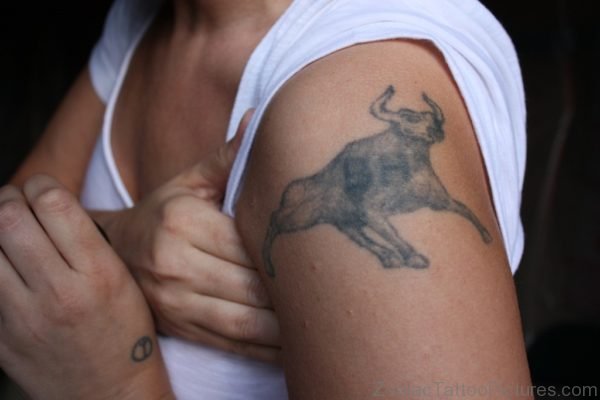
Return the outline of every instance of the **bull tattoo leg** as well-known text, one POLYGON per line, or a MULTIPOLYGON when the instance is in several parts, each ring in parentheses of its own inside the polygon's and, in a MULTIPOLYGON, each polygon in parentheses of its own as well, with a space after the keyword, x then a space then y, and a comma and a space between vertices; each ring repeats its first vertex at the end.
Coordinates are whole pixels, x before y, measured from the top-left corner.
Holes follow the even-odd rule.
POLYGON ((383 265, 387 268, 399 267, 403 265, 406 266, 417 269, 427 268, 429 266, 429 262, 427 258, 417 253, 417 251, 407 242, 401 238, 394 226, 381 216, 374 215, 369 217, 370 227, 373 231, 381 237, 399 253, 402 261, 402 265, 383 265))
POLYGON ((366 249, 378 258, 384 267, 389 268, 402 262, 402 259, 398 257, 395 251, 380 244, 379 244, 374 240, 367 236, 363 229, 351 227, 344 227, 341 231, 349 237, 353 241, 361 247, 366 249))

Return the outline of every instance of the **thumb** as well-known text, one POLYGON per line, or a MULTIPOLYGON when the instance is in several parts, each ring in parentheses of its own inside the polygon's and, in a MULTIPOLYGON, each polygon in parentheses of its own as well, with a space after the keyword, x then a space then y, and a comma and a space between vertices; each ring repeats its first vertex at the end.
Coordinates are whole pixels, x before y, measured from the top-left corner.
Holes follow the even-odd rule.
POLYGON ((177 180, 179 185, 184 186, 195 191, 200 195, 218 198, 222 197, 232 167, 243 138, 244 133, 248 126, 254 113, 255 109, 249 109, 244 115, 239 125, 236 133, 233 139, 221 146, 183 174, 179 176, 177 180))

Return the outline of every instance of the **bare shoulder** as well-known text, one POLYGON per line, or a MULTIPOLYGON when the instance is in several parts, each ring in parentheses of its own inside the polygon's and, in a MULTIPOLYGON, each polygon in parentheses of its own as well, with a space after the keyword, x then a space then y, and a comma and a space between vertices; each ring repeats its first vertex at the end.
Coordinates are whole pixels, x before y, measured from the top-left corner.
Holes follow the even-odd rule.
MULTIPOLYGON (((263 169, 257 176, 283 188, 276 212, 270 215, 269 239, 263 249, 262 259, 270 275, 276 274, 269 247, 278 235, 307 229, 320 224, 330 224, 363 245, 373 240, 363 233, 364 229, 375 230, 386 246, 366 246, 386 269, 401 266, 424 269, 430 265, 430 259, 393 232, 386 219, 395 215, 412 214, 423 209, 448 212, 463 219, 484 244, 492 243, 494 237, 500 241, 480 153, 466 108, 442 57, 431 43, 420 41, 390 41, 358 46, 343 50, 312 64, 292 79, 277 95, 263 119, 250 166, 249 184, 244 192, 269 193, 255 188, 253 170, 263 169), (465 196, 473 206, 466 206, 465 196), (332 209, 320 207, 320 202, 332 209)), ((244 201, 239 209, 244 213, 244 201)))
POLYGON ((513 283, 487 186, 485 170, 469 116, 459 92, 440 54, 428 42, 390 41, 357 46, 332 54, 301 71, 280 90, 262 119, 238 205, 236 221, 249 252, 260 269, 281 322, 285 369, 291 394, 300 398, 361 398, 373 393, 375 382, 428 385, 436 381, 482 383, 493 380, 516 385, 529 382, 513 283))

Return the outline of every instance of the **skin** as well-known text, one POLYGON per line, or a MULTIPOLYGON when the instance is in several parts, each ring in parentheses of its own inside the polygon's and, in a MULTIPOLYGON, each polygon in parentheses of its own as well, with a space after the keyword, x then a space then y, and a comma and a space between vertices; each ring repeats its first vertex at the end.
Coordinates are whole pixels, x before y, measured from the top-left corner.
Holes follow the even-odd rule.
POLYGON ((158 349, 151 315, 141 292, 122 263, 70 192, 53 179, 46 176, 35 176, 26 182, 22 191, 13 186, 6 186, 0 189, 0 328, 0 366, 32 399, 133 399, 141 397, 151 399, 172 399, 171 390, 158 349))
MULTIPOLYGON (((126 240, 148 232, 157 239, 130 259, 151 259, 145 264, 127 264, 153 309, 158 325, 164 332, 265 361, 276 361, 278 356, 278 324, 257 273, 249 263, 232 220, 219 212, 221 177, 226 176, 233 155, 231 146, 223 146, 224 133, 243 67, 254 46, 287 5, 288 1, 250 2, 241 6, 233 1, 173 0, 161 13, 136 52, 116 110, 112 144, 119 170, 135 200, 144 205, 135 212, 118 213, 90 212, 108 234, 115 249, 128 248, 126 240), (196 269, 182 263, 164 273, 172 265, 154 261, 149 255, 164 254, 159 258, 172 260, 184 248, 196 250, 191 260, 196 269), (183 229, 180 216, 199 215, 203 230, 183 229), (175 147, 167 147, 160 139, 166 132, 175 147), (123 227, 132 221, 135 229, 128 238, 123 227), (177 109, 178 119, 172 119, 174 105, 188 105, 177 109), (179 220, 177 232, 167 228, 174 226, 173 219, 179 220), (165 79, 157 82, 153 74, 159 74, 165 79), (148 146, 131 146, 139 140, 148 146), (155 161, 157 152, 161 153, 160 162, 155 161), (199 116, 198 108, 206 112, 199 116)), ((171 397, 159 349, 152 345, 154 360, 146 373, 134 374, 111 366, 149 350, 147 338, 153 338, 153 329, 128 339, 127 346, 118 346, 114 352, 110 341, 98 341, 89 334, 94 325, 74 320, 67 336, 81 344, 76 362, 62 354, 68 347, 63 337, 46 337, 44 343, 37 343, 41 332, 51 331, 62 324, 64 318, 45 318, 42 308, 30 307, 25 310, 14 306, 22 295, 10 285, 4 292, 2 322, 27 312, 28 318, 40 328, 25 336, 24 330, 9 332, 0 339, 1 343, 11 343, 0 360, 0 366, 34 398, 83 398, 125 398, 138 395, 148 399, 171 397), (54 373, 62 365, 77 365, 78 369, 58 378, 54 373), (75 374, 91 372, 99 379, 94 380, 75 374), (100 367, 115 374, 96 373, 100 367), (50 367, 46 354, 55 356, 50 367), (46 377, 44 386, 34 377, 46 377)), ((11 181, 13 191, 26 185, 35 174, 44 173, 54 176, 70 193, 79 194, 90 155, 100 129, 105 107, 93 89, 87 67, 77 79, 36 146, 11 181), (75 155, 66 159, 65 153, 75 155)), ((120 326, 121 320, 136 319, 147 322, 147 308, 135 302, 129 304, 138 311, 132 315, 129 308, 110 304, 115 295, 96 296, 93 302, 83 302, 94 289, 95 281, 71 282, 70 290, 78 284, 82 287, 67 293, 82 315, 101 312, 98 318, 115 318, 105 323, 120 326)), ((61 310, 50 292, 31 300, 30 304, 47 304, 61 310)), ((120 286, 110 280, 106 291, 138 290, 132 280, 120 286)), ((13 244, 15 253, 30 251, 20 242, 13 244)), ((79 223, 62 218, 65 229, 79 223)), ((32 260, 29 269, 40 265, 41 260, 32 260)), ((117 269, 122 267, 122 260, 113 260, 117 269)), ((132 253, 120 251, 124 260, 132 253)))
MULTIPOLYGON (((274 98, 262 120, 236 212, 236 221, 252 260, 263 266, 260 270, 280 321, 284 366, 291 399, 362 399, 375 396, 391 396, 403 387, 429 387, 432 398, 443 398, 445 385, 485 385, 491 382, 513 391, 530 383, 515 291, 486 182, 485 171, 465 106, 439 53, 425 42, 391 41, 351 47, 313 63, 290 80, 274 98), (430 121, 433 128, 419 133, 417 121, 396 125, 373 115, 372 110, 384 92, 389 99, 386 106, 392 113, 410 112, 430 121), (468 211, 455 212, 451 202, 460 201, 468 211), (394 152, 395 165, 386 157, 394 152), (396 87, 393 97, 385 88, 396 87), (350 168, 361 159, 360 168, 350 168)), ((493 391, 483 398, 499 398, 493 391)))
POLYGON ((46 127, 38 142, 20 166, 9 182, 15 186, 22 187, 28 178, 36 174, 42 173, 58 178, 65 188, 76 194, 80 192, 84 177, 85 169, 91 156, 96 138, 101 128, 102 120, 105 107, 93 89, 88 66, 78 76, 46 127), (69 151, 70 157, 62 156, 66 149, 77 149, 77 151, 69 151))
MULTIPOLYGON (((124 261, 142 289, 156 319, 158 329, 165 334, 184 338, 263 361, 277 362, 279 350, 279 326, 268 297, 254 265, 246 254, 232 219, 220 213, 220 205, 232 155, 221 149, 232 105, 246 60, 262 36, 287 5, 287 1, 252 2, 232 7, 229 1, 174 1, 165 6, 137 48, 118 100, 112 128, 112 146, 119 171, 137 206, 118 212, 89 211, 93 218, 103 227, 116 251, 124 261), (205 174, 206 163, 197 164, 199 160, 209 160, 215 153, 218 173, 209 180, 205 174)), ((54 176, 74 193, 78 194, 101 124, 105 107, 95 93, 87 68, 77 80, 52 120, 39 143, 10 182, 19 187, 33 174, 42 173, 54 176), (63 157, 64 152, 81 156, 73 158, 63 157)))
MULTIPOLYGON (((310 176, 328 164, 347 144, 384 130, 385 123, 374 121, 368 110, 371 103, 389 84, 399 89, 393 108, 422 109, 421 93, 426 92, 445 111, 447 140, 431 153, 432 166, 449 192, 472 210, 494 239, 500 238, 485 180, 485 174, 466 110, 438 54, 427 46, 409 41, 366 45, 342 51, 308 67, 283 88, 263 120, 235 220, 253 265, 260 265, 261 276, 279 318, 285 370, 291 399, 331 398, 336 399, 364 398, 392 388, 408 383, 423 384, 438 382, 474 384, 494 382, 510 386, 529 383, 514 288, 500 239, 486 245, 468 221, 450 213, 420 212, 390 220, 394 227, 429 258, 429 268, 382 268, 376 257, 334 229, 322 226, 278 237, 270 251, 278 271, 274 279, 266 275, 261 254, 271 215, 279 206, 285 188, 294 180, 310 176)), ((128 75, 115 117, 113 146, 118 165, 130 193, 142 203, 187 168, 216 149, 223 140, 222 134, 245 59, 229 60, 237 43, 247 54, 274 18, 264 21, 259 15, 276 15, 278 2, 253 2, 237 8, 225 1, 174 1, 173 23, 156 24, 142 43, 131 68, 139 73, 128 75), (185 105, 193 100, 202 107, 179 109, 183 116, 169 129, 173 109, 161 102, 167 91, 185 105), (170 144, 183 143, 182 148, 170 147, 163 139, 168 131, 170 144), (145 80, 160 72, 164 81, 145 80), (148 103, 135 101, 140 98, 153 99, 148 103), (157 162, 156 152, 166 155, 157 162), (267 3, 272 13, 264 13, 267 3), (237 12, 228 15, 227 7, 237 12)), ((144 354, 146 332, 131 338, 120 354, 144 354)), ((36 356, 29 361, 17 358, 11 364, 20 383, 32 385, 21 366, 36 365, 36 356)), ((72 333, 86 343, 86 325, 72 333)), ((104 349, 84 347, 91 360, 104 349)), ((15 181, 23 181, 33 168, 24 167, 15 181)), ((100 300, 86 307, 87 311, 105 309, 100 300)), ((162 376, 158 362, 148 384, 162 376)), ((126 374, 110 383, 122 385, 131 380, 126 374)), ((77 388, 65 387, 61 394, 70 398, 77 388)), ((53 159, 43 157, 37 166, 49 164, 53 159)), ((108 387, 107 380, 89 386, 108 387)), ((104 222, 110 235, 109 216, 104 222)), ((161 211, 161 200, 152 209, 161 211)), ((28 348, 27 340, 16 347, 28 348)), ((103 365, 110 365, 115 360, 104 360, 103 365)))
POLYGON ((162 332, 265 361, 276 361, 279 353, 279 326, 263 284, 244 249, 232 219, 221 213, 220 208, 228 176, 248 118, 245 118, 236 139, 192 168, 177 176, 146 197, 134 207, 119 213, 94 213, 102 218, 113 247, 128 265, 142 288, 157 320, 157 327, 162 332))

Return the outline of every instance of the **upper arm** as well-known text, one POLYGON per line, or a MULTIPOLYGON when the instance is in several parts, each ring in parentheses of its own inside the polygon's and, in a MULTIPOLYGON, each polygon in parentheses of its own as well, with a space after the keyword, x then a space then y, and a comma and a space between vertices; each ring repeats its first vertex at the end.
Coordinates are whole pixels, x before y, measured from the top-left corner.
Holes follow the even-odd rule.
POLYGON ((80 74, 59 106, 36 145, 11 179, 11 183, 21 186, 28 177, 37 173, 41 173, 53 176, 75 194, 79 193, 85 173, 96 139, 100 132, 105 107, 102 101, 98 96, 92 84, 88 66, 80 74))
POLYGON ((444 385, 498 383, 510 388, 529 383, 514 287, 486 181, 485 171, 467 111, 440 54, 426 42, 396 41, 355 46, 322 59, 300 72, 279 91, 264 116, 253 149, 236 213, 236 221, 249 252, 260 268, 281 324, 284 365, 291 398, 361 399, 411 384, 442 390, 444 385))

